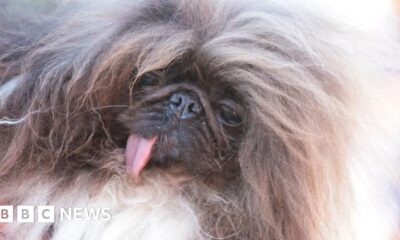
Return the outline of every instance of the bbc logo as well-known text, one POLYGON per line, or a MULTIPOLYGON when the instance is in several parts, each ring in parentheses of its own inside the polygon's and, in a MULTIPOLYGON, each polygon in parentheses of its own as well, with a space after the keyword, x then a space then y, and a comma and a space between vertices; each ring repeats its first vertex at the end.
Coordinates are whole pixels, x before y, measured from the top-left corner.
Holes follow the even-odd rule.
MULTIPOLYGON (((37 206, 36 211, 37 214, 35 215, 35 206, 16 206, 16 222, 25 223, 31 223, 36 221, 39 222, 54 222, 55 214, 54 206, 37 206)), ((6 223, 15 222, 14 219, 15 216, 14 211, 15 210, 13 206, 0 206, 0 223, 6 223)))

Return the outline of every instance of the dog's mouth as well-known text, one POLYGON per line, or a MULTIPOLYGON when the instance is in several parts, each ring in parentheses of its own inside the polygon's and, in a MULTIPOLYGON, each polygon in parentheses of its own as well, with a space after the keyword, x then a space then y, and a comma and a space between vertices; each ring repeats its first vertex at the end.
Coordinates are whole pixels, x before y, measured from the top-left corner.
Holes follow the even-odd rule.
POLYGON ((140 173, 146 166, 150 160, 153 149, 158 137, 156 136, 149 138, 145 138, 136 134, 130 134, 127 141, 125 152, 125 160, 128 174, 136 178, 138 177, 140 173))
POLYGON ((198 136, 196 137, 187 134, 183 131, 176 130, 166 134, 160 134, 144 135, 136 133, 130 133, 127 139, 125 149, 125 160, 126 170, 129 175, 134 178, 138 178, 145 168, 158 168, 167 169, 167 168, 180 166, 186 168, 194 174, 208 174, 212 171, 210 169, 219 169, 218 166, 214 166, 215 162, 214 158, 216 149, 215 147, 208 148, 206 147, 215 146, 213 141, 198 136), (198 142, 194 143, 193 139, 198 140, 198 142), (207 143, 207 146, 200 147, 203 145, 207 143))

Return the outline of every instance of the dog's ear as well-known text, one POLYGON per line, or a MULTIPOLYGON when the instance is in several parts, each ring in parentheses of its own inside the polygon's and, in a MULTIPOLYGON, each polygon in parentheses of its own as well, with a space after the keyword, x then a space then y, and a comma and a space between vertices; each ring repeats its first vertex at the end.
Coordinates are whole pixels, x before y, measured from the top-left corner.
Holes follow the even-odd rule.
MULTIPOLYGON (((321 136, 315 131, 324 125, 320 121, 314 124, 322 124, 321 126, 307 125, 307 121, 292 121, 292 129, 286 128, 284 121, 274 125, 267 115, 259 116, 254 115, 249 122, 249 127, 239 152, 239 157, 246 196, 244 207, 247 211, 249 224, 253 228, 247 230, 252 239, 283 239, 287 240, 304 239, 314 239, 322 234, 320 230, 330 228, 327 224, 332 216, 332 205, 335 211, 342 211, 340 203, 343 195, 341 187, 345 181, 342 167, 343 163, 340 154, 343 146, 334 142, 339 140, 338 135, 332 134, 332 141, 321 136), (338 153, 334 153, 335 147, 338 153)), ((315 119, 324 114, 314 111, 315 119)), ((297 117, 295 112, 291 111, 293 120, 297 117)), ((284 106, 275 106, 278 112, 284 106)), ((287 115, 287 121, 291 121, 287 115)))

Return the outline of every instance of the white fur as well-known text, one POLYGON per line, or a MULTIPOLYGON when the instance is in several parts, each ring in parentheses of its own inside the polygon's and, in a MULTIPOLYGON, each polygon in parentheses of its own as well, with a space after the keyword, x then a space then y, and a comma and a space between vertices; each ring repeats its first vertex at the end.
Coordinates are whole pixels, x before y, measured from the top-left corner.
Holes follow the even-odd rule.
MULTIPOLYGON (((167 184, 167 180, 160 174, 153 173, 152 178, 144 179, 144 183, 136 184, 124 178, 117 178, 109 182, 95 195, 91 196, 92 190, 85 179, 80 179, 81 185, 77 185, 73 190, 66 191, 65 195, 60 195, 55 198, 50 197, 51 185, 45 183, 36 187, 42 190, 28 199, 23 204, 48 205, 54 205, 55 209, 72 207, 77 208, 81 207, 90 208, 111 208, 112 220, 92 220, 86 221, 61 219, 56 215, 56 221, 54 225, 54 235, 53 240, 122 240, 126 239, 145 240, 176 240, 203 239, 201 231, 198 224, 194 206, 182 196, 179 190, 167 184)), ((7 225, 6 232, 15 239, 41 239, 49 224, 40 223, 32 224, 21 224, 16 223, 7 225)))
POLYGON ((166 239, 167 240, 191 239, 198 234, 198 230, 196 218, 190 203, 179 195, 174 189, 169 189, 160 182, 153 182, 155 183, 137 187, 126 188, 121 195, 119 183, 109 183, 97 197, 93 198, 87 198, 87 202, 82 206, 93 207, 112 207, 112 220, 108 221, 70 221, 58 222, 55 226, 55 230, 54 240, 84 239, 91 240, 127 239, 150 240, 166 239))

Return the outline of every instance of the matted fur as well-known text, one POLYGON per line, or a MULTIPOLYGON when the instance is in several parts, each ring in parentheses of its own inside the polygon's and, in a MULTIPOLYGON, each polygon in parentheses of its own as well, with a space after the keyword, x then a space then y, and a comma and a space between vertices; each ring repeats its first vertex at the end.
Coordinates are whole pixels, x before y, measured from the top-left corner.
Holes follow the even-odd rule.
MULTIPOLYGON (((400 129, 399 82, 391 79, 389 74, 398 71, 394 57, 379 50, 381 45, 391 46, 389 50, 398 54, 397 47, 390 43, 369 41, 369 36, 350 31, 318 10, 289 1, 205 1, 162 0, 138 1, 119 0, 106 3, 69 4, 49 15, 32 18, 17 15, 11 3, 2 2, 0 20, 0 75, 2 84, 16 85, 2 100, 0 130, 1 138, 0 191, 1 201, 14 205, 23 204, 78 205, 91 206, 95 204, 109 205, 116 211, 126 212, 115 216, 115 223, 83 223, 89 227, 83 231, 82 224, 56 223, 53 227, 53 239, 108 239, 112 232, 114 238, 153 239, 224 239, 312 240, 361 239, 391 239, 398 216, 391 189, 397 168, 400 129), (185 65, 185 61, 196 64, 204 76, 225 81, 239 92, 249 110, 249 117, 238 157, 241 168, 240 181, 225 189, 211 188, 186 173, 146 172, 142 183, 131 182, 123 171, 122 148, 113 141, 110 130, 118 114, 130 104, 122 97, 128 95, 142 74, 178 63, 185 65), (173 228, 182 228, 177 236, 169 231, 173 228), (177 179, 168 186, 171 174, 177 179), (138 216, 149 223, 137 221, 138 216), (170 222, 159 223, 164 218, 170 222)), ((3 230, 12 239, 40 239, 48 229, 48 225, 10 224, 3 230)))

